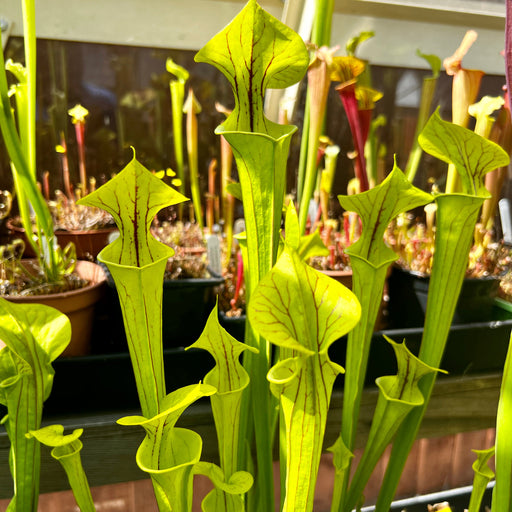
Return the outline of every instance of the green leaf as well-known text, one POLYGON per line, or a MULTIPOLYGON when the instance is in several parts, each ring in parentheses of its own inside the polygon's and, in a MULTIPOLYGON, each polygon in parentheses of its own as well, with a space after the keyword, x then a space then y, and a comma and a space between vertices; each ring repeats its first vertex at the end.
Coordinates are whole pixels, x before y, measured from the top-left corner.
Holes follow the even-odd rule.
POLYGON ((211 396, 212 409, 217 433, 221 466, 228 479, 237 469, 240 414, 242 397, 244 389, 248 386, 250 379, 248 374, 239 361, 239 357, 245 350, 256 351, 255 349, 238 341, 227 332, 220 324, 218 318, 218 305, 216 305, 209 317, 202 333, 198 340, 186 349, 197 348, 206 350, 211 353, 216 363, 214 367, 205 377, 204 382, 216 388, 218 392, 211 396))
MULTIPOLYGON (((357 212, 362 220, 363 229, 359 239, 345 251, 350 255, 353 274, 352 288, 361 304, 362 315, 360 323, 349 333, 346 357, 346 366, 347 374, 345 379, 341 428, 341 436, 348 450, 352 451, 354 448, 359 412, 372 336, 382 300, 385 282, 389 266, 397 257, 384 241, 384 234, 391 220, 401 213, 432 201, 432 196, 412 186, 395 163, 394 168, 382 183, 370 190, 350 196, 338 196, 344 210, 357 212)), ((335 496, 342 497, 348 484, 348 470, 335 479, 335 496), (342 475, 345 481, 338 480, 342 475)))
POLYGON ((77 203, 104 209, 112 214, 120 231, 120 237, 102 250, 98 256, 98 260, 104 262, 111 272, 119 295, 131 358, 143 414, 150 417, 158 413, 161 401, 165 395, 162 344, 162 282, 167 260, 174 252, 171 248, 155 239, 149 232, 152 220, 160 209, 184 201, 185 197, 156 177, 139 163, 135 158, 117 175, 95 191, 82 199, 77 203))
POLYGON ((486 450, 471 450, 478 456, 472 466, 474 473, 473 488, 471 494, 468 512, 480 512, 482 499, 488 484, 494 478, 495 474, 489 466, 488 463, 491 457, 493 457, 495 453, 495 447, 492 447, 486 450))
POLYGON ((512 416, 510 412, 512 409, 512 343, 509 342, 509 346, 504 367, 499 399, 496 424, 495 459, 496 484, 493 494, 491 512, 498 512, 502 510, 511 510, 512 504, 512 416))
POLYGON ((243 200, 241 187, 239 182, 229 182, 226 186, 227 192, 231 195, 237 199, 241 201, 243 200))
POLYGON ((273 394, 280 399, 282 415, 286 432, 287 473, 286 495, 283 510, 311 510, 327 415, 334 378, 344 370, 329 359, 328 352, 329 346, 355 326, 361 314, 359 304, 353 293, 338 282, 307 266, 290 246, 286 245, 276 264, 266 277, 261 280, 252 297, 248 307, 248 318, 256 331, 281 348, 281 360, 270 371, 268 376, 273 394))
POLYGON ((300 244, 298 249, 298 253, 301 258, 305 261, 307 261, 311 258, 317 256, 329 256, 329 249, 325 246, 317 228, 314 232, 304 236, 301 236, 300 244))
POLYGON ((354 456, 354 455, 345 445, 340 434, 332 446, 326 450, 333 453, 333 464, 335 472, 335 484, 333 488, 333 496, 331 502, 333 506, 332 510, 336 510, 335 507, 342 503, 344 490, 342 485, 339 484, 346 481, 348 482, 350 470, 351 462, 354 456))
POLYGON ((362 31, 356 36, 352 38, 347 41, 346 46, 347 55, 351 56, 355 56, 356 51, 359 45, 365 41, 375 36, 375 31, 362 31))
POLYGON ((131 162, 117 175, 95 191, 81 199, 76 203, 88 206, 92 206, 106 210, 113 216, 121 235, 101 252, 101 259, 107 264, 111 262, 121 265, 141 268, 162 258, 172 256, 172 249, 158 241, 150 234, 149 229, 155 215, 163 208, 183 202, 187 199, 155 176, 136 160, 135 155, 131 162))
POLYGON ((324 156, 325 158, 325 167, 321 174, 320 188, 324 193, 330 194, 333 186, 336 169, 337 160, 340 151, 340 147, 336 145, 329 145, 325 150, 324 156))
POLYGON ((226 493, 235 494, 245 494, 251 487, 253 482, 253 478, 251 474, 245 471, 238 471, 226 479, 225 474, 221 468, 215 464, 202 461, 195 465, 194 473, 206 476, 210 479, 217 489, 221 490, 226 493))
POLYGON ((480 101, 470 106, 468 110, 471 116, 475 117, 478 123, 478 117, 489 117, 496 111, 500 109, 504 105, 505 101, 502 96, 484 96, 480 101))
POLYGON ((306 265, 288 245, 284 250, 278 261, 271 271, 260 283, 249 305, 248 311, 249 319, 257 331, 278 346, 295 350, 304 355, 325 354, 332 343, 351 330, 357 323, 361 314, 359 302, 351 291, 336 281, 306 265))
POLYGON ((464 193, 484 197, 490 197, 483 181, 486 173, 500 167, 507 166, 510 160, 508 155, 499 145, 488 140, 463 127, 442 120, 438 109, 431 117, 419 137, 419 142, 423 150, 445 162, 454 165, 461 179, 464 193))
POLYGON ((64 426, 57 424, 55 425, 50 425, 37 430, 32 430, 26 435, 36 438, 41 443, 50 447, 60 447, 71 443, 79 439, 83 432, 83 429, 75 429, 72 434, 64 435, 64 426))
POLYGON ((7 346, 0 351, 0 402, 7 406, 8 414, 5 426, 11 442, 11 468, 15 485, 15 495, 12 502, 18 510, 35 511, 39 489, 40 451, 39 444, 33 439, 26 439, 25 434, 31 430, 37 430, 41 423, 43 403, 49 396, 53 383, 54 371, 51 363, 67 346, 71 337, 71 329, 69 319, 63 314, 51 307, 39 304, 15 304, 0 297, 0 338, 7 346))
POLYGON ((170 73, 176 76, 177 80, 178 81, 184 84, 189 78, 189 72, 183 67, 174 62, 172 58, 168 58, 166 61, 166 70, 170 73))
POLYGON ((379 388, 379 396, 368 438, 361 460, 354 475, 344 507, 347 510, 352 510, 360 501, 365 487, 377 463, 407 414, 415 407, 423 406, 424 398, 418 386, 419 380, 425 375, 440 371, 425 364, 408 350, 404 343, 398 344, 386 336, 384 338, 391 344, 395 352, 397 359, 398 372, 396 376, 389 376, 379 377, 376 381, 379 388))
POLYGON ((424 59, 429 65, 432 71, 432 78, 436 78, 439 76, 442 65, 442 61, 437 55, 431 54, 424 54, 417 48, 416 53, 417 56, 424 59))
POLYGON ((501 109, 505 102, 504 98, 500 96, 493 97, 486 95, 477 102, 469 106, 468 113, 476 119, 474 130, 474 132, 488 139, 495 120, 492 116, 494 112, 501 109))
POLYGON ((242 497, 238 495, 228 494, 218 489, 214 489, 202 500, 201 509, 204 512, 245 512, 245 503, 242 497))
MULTIPOLYGON (((420 143, 424 150, 448 163, 453 163, 459 173, 464 190, 464 194, 441 194, 436 196, 437 210, 435 252, 429 288, 425 321, 419 357, 424 362, 435 367, 440 365, 468 261, 468 254, 473 241, 473 233, 483 201, 489 196, 483 182, 485 173, 508 163, 509 157, 499 146, 466 129, 443 121, 436 111, 428 121, 420 137, 420 143)), ((394 444, 377 504, 377 508, 389 508, 407 457, 418 431, 426 409, 424 405, 412 411, 401 426, 394 444)), ((435 373, 425 377, 419 385, 428 404, 435 382, 435 373)))
MULTIPOLYGON (((217 128, 216 133, 224 136, 232 148, 240 179, 247 234, 247 248, 244 266, 246 270, 246 294, 249 299, 257 283, 271 268, 277 257, 283 200, 285 191, 286 162, 291 137, 297 127, 277 125, 265 118, 263 106, 266 88, 284 88, 300 80, 306 72, 309 61, 309 54, 300 36, 263 10, 255 0, 249 0, 244 9, 228 26, 215 36, 196 54, 195 61, 210 63, 221 71, 231 84, 235 98, 235 108, 222 125, 217 128)), ((269 367, 270 348, 267 341, 255 335, 248 322, 244 342, 258 349, 258 355, 247 352, 244 356, 244 365, 251 376, 248 401, 244 401, 241 417, 245 419, 241 428, 241 459, 247 459, 245 445, 249 440, 249 432, 255 432, 258 469, 254 492, 262 509, 270 510, 273 506, 272 450, 274 405, 265 377, 269 367), (249 430, 250 422, 255 425, 249 430)))
MULTIPOLYGON (((177 174, 179 182, 178 189, 184 195, 185 187, 184 158, 183 149, 183 110, 185 91, 185 84, 189 77, 188 71, 174 62, 170 57, 166 62, 166 70, 178 78, 170 80, 170 87, 172 111, 173 139, 174 151, 177 174)), ((179 212, 179 217, 181 220, 182 212, 182 206, 180 203, 179 212)))
POLYGON ((228 130, 267 132, 269 121, 264 118, 263 99, 267 88, 280 89, 294 84, 302 78, 309 63, 309 56, 305 45, 301 38, 292 30, 262 9, 255 0, 250 0, 243 9, 228 26, 210 40, 195 56, 196 62, 206 62, 218 68, 230 82, 235 96, 235 108, 224 124, 228 130))
MULTIPOLYGON (((290 141, 295 127, 282 127, 282 137, 276 139, 264 134, 256 133, 221 132, 232 147, 237 166, 242 190, 247 239, 247 250, 243 249, 244 261, 244 279, 246 287, 246 297, 249 302, 256 284, 271 268, 277 256, 279 245, 279 236, 285 187, 286 163, 290 141)), ((242 417, 247 416, 250 410, 256 424, 254 431, 257 441, 258 473, 259 477, 255 486, 255 493, 265 500, 264 508, 270 508, 273 502, 272 481, 272 440, 274 436, 272 429, 273 421, 271 417, 274 408, 266 379, 266 375, 270 365, 268 358, 270 351, 267 341, 255 335, 247 322, 245 343, 258 349, 258 354, 248 353, 244 354, 244 365, 251 376, 250 390, 251 400, 246 402, 242 417), (268 490, 257 490, 259 484, 263 479, 268 490)), ((239 439, 246 441, 246 435, 243 429, 239 439)))
POLYGON ((422 191, 411 184, 397 166, 396 161, 393 169, 383 182, 374 188, 362 193, 348 196, 338 196, 341 205, 345 210, 357 212, 361 218, 363 226, 362 234, 358 241, 351 245, 346 251, 349 255, 364 259, 375 268, 396 260, 397 256, 384 242, 384 235, 390 221, 395 218, 398 214, 426 204, 433 200, 433 196, 422 191))
POLYGON ((217 391, 211 386, 203 384, 197 384, 178 389, 166 396, 161 405, 162 412, 151 418, 140 416, 130 416, 117 420, 119 424, 129 426, 141 425, 146 431, 146 435, 137 452, 136 460, 139 467, 151 476, 158 504, 160 510, 170 510, 178 512, 188 512, 192 504, 192 487, 193 471, 195 464, 199 462, 202 449, 202 439, 196 432, 174 426, 179 417, 186 408, 200 398, 211 395, 217 391))
POLYGON ((286 243, 291 247, 297 251, 301 242, 301 237, 298 218, 294 203, 291 200, 286 211, 285 224, 285 229, 286 243))
POLYGON ((75 429, 72 434, 64 435, 64 426, 56 424, 47 426, 38 430, 32 430, 26 434, 27 438, 34 438, 41 443, 54 448, 51 452, 52 457, 59 461, 65 471, 78 506, 81 512, 96 512, 90 489, 82 464, 81 459, 80 452, 83 446, 79 439, 84 429, 75 429))
POLYGON ((215 487, 205 498, 202 503, 202 510, 205 512, 245 512, 245 506, 244 501, 241 495, 247 493, 253 483, 253 478, 251 474, 245 471, 239 471, 231 475, 229 479, 225 479, 225 473, 216 464, 205 462, 198 462, 194 467, 194 473, 207 476, 212 482, 215 487))
POLYGON ((418 116, 414 135, 413 144, 410 151, 406 166, 405 173, 409 181, 413 182, 420 164, 421 159, 423 152, 418 140, 419 136, 430 116, 432 104, 437 84, 441 62, 438 57, 431 55, 423 55, 417 49, 417 54, 427 60, 431 64, 433 75, 424 77, 423 80, 418 116))
POLYGON ((53 248, 55 239, 53 228, 52 216, 36 180, 35 131, 36 107, 35 103, 36 61, 35 10, 34 1, 24 3, 25 31, 25 53, 26 69, 9 61, 8 67, 21 82, 16 86, 17 125, 13 114, 9 97, 7 77, 5 70, 3 52, 0 56, 0 128, 11 164, 13 178, 18 197, 20 213, 26 232, 32 232, 32 222, 30 216, 30 208, 35 215, 38 237, 37 243, 30 241, 46 277, 50 282, 56 282, 63 277, 58 249, 48 251, 48 247, 53 248))

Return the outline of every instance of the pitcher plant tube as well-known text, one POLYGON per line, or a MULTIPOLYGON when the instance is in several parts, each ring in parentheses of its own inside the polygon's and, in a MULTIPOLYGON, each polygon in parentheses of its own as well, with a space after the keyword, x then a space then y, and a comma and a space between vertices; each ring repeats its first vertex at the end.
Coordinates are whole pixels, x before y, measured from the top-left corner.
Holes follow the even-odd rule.
MULTIPOLYGON (((224 123, 217 128, 216 133, 223 136, 231 145, 238 170, 243 200, 247 237, 247 259, 243 266, 250 271, 245 273, 246 293, 250 297, 258 282, 270 271, 277 257, 282 208, 285 191, 286 162, 291 136, 296 130, 295 126, 277 124, 265 118, 263 106, 265 89, 270 88, 284 88, 299 81, 306 71, 309 59, 305 44, 297 34, 264 11, 254 0, 250 0, 238 16, 222 31, 211 39, 196 55, 195 61, 210 63, 221 71, 231 84, 235 98, 235 107, 224 123)), ((246 460, 246 440, 250 432, 255 434, 258 471, 256 476, 254 495, 259 498, 261 510, 270 510, 273 506, 272 447, 274 416, 271 396, 265 378, 270 365, 271 350, 269 342, 254 332, 247 322, 245 342, 258 350, 257 354, 250 352, 244 353, 244 365, 251 376, 251 383, 247 391, 250 396, 245 402, 245 412, 241 415, 247 422, 241 425, 241 461, 246 460), (252 419, 248 422, 250 406, 252 419)))
MULTIPOLYGON (((442 120, 437 110, 431 117, 420 136, 420 144, 424 151, 454 166, 459 175, 463 193, 434 195, 437 206, 437 226, 434 257, 428 296, 425 322, 419 356, 422 361, 434 367, 440 365, 457 300, 465 274, 475 226, 482 204, 489 194, 484 185, 485 174, 508 163, 510 158, 501 147, 465 128, 442 120)), ((377 505, 385 510, 390 504, 406 459, 419 428, 426 406, 413 410, 401 427, 395 441, 377 505)), ((436 377, 428 374, 419 384, 428 404, 436 377)))

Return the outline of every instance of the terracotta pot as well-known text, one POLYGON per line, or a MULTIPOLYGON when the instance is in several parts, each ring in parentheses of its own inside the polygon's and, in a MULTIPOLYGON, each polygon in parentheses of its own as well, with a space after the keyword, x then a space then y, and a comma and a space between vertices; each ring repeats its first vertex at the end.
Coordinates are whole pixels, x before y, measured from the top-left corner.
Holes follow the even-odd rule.
POLYGON ((59 230, 55 232, 58 242, 61 247, 65 247, 70 242, 74 243, 76 250, 77 258, 83 260, 95 260, 98 254, 109 242, 109 236, 118 229, 115 227, 101 229, 80 231, 69 231, 59 230))
MULTIPOLYGON (((64 249, 69 242, 74 242, 76 250, 77 258, 81 260, 95 261, 97 255, 109 242, 109 238, 112 233, 118 229, 114 226, 109 228, 86 230, 72 230, 74 231, 59 230, 55 231, 58 243, 64 249)), ((36 256, 26 238, 24 228, 17 225, 14 219, 9 219, 7 223, 8 228, 13 236, 24 239, 25 245, 25 256, 32 258, 36 256)))
POLYGON ((352 288, 352 270, 322 270, 321 272, 330 277, 336 280, 342 284, 346 287, 350 289, 352 288))
POLYGON ((77 261, 75 272, 82 278, 88 280, 90 284, 83 288, 61 293, 33 296, 5 296, 7 300, 17 303, 41 303, 55 308, 67 315, 71 322, 72 332, 71 341, 60 357, 87 355, 90 351, 90 343, 96 303, 102 298, 106 289, 106 276, 100 265, 88 261, 77 261))

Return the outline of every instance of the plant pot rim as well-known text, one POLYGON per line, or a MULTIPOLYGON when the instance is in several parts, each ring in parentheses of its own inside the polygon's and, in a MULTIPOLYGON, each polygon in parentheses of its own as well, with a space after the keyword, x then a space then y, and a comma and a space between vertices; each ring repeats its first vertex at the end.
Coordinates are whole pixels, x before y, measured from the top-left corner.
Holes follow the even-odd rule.
MULTIPOLYGON (((101 266, 95 263, 84 260, 77 260, 75 270, 79 275, 85 273, 94 273, 95 277, 94 281, 89 283, 82 288, 50 294, 30 295, 8 295, 3 297, 11 302, 36 303, 43 301, 59 301, 63 299, 70 298, 81 294, 85 290, 97 292, 90 298, 102 296, 101 295, 103 291, 102 289, 106 284, 107 278, 101 266)), ((27 259, 24 261, 37 261, 33 259, 27 259)))
POLYGON ((352 269, 343 270, 329 269, 322 269, 318 271, 330 276, 334 275, 339 276, 345 276, 352 275, 353 273, 352 269))
MULTIPOLYGON (((116 225, 99 228, 81 229, 76 230, 56 229, 54 231, 55 236, 59 236, 59 234, 78 235, 86 233, 87 234, 99 234, 110 233, 118 229, 116 225)), ((10 217, 6 222, 8 228, 21 233, 25 233, 25 229, 20 225, 16 221, 20 218, 14 217, 10 217)))
POLYGON ((78 230, 71 230, 59 229, 54 231, 55 235, 58 236, 61 234, 75 235, 86 234, 91 235, 98 234, 112 233, 118 229, 115 225, 110 227, 97 228, 78 230))
MULTIPOLYGON (((415 277, 420 279, 429 280, 432 275, 415 270, 411 270, 395 264, 392 268, 405 274, 408 274, 415 277)), ((503 271, 503 273, 495 275, 469 276, 465 276, 464 279, 466 281, 474 281, 478 280, 483 281, 487 281, 500 280, 507 271, 503 271)))
POLYGON ((195 278, 173 279, 165 279, 163 282, 163 288, 176 288, 192 286, 201 287, 207 287, 221 285, 225 281, 224 277, 212 274, 211 277, 203 278, 195 278))

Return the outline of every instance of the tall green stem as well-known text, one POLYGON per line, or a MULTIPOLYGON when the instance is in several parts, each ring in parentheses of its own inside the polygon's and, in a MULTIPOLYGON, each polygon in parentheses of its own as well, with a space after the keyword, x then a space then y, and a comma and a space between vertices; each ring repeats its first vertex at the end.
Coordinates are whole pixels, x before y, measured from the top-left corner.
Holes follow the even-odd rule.
MULTIPOLYGON (((185 84, 189 77, 188 71, 184 68, 175 63, 172 59, 167 59, 166 64, 166 68, 168 72, 175 75, 176 79, 170 80, 170 89, 172 108, 173 130, 173 136, 174 152, 176 164, 176 172, 180 182, 178 189, 182 195, 185 195, 185 180, 184 167, 183 144, 183 109, 185 94, 185 84)), ((181 203, 178 208, 180 220, 182 216, 183 205, 181 203)))
MULTIPOLYGON (((235 96, 235 108, 223 124, 217 128, 216 133, 223 135, 232 147, 239 174, 242 192, 247 238, 247 257, 243 267, 247 269, 246 290, 250 299, 257 283, 269 272, 277 256, 285 183, 286 163, 291 136, 297 128, 273 123, 264 117, 263 101, 266 88, 285 88, 302 78, 307 67, 309 56, 302 39, 290 29, 261 9, 255 0, 249 0, 245 8, 225 29, 215 36, 196 55, 196 61, 209 63, 220 69, 230 82, 235 96)), ((270 363, 271 352, 269 343, 262 337, 255 335, 248 323, 245 342, 258 350, 258 354, 246 353, 243 363, 252 380, 245 394, 239 439, 244 443, 248 442, 247 433, 253 429, 256 441, 255 451, 258 465, 253 495, 258 501, 258 510, 269 511, 274 508, 272 460, 274 401, 271 396, 266 378, 270 363)))
POLYGON ((22 0, 23 25, 24 33, 25 57, 25 64, 27 71, 27 133, 28 137, 27 144, 28 149, 27 156, 28 165, 33 179, 36 180, 36 63, 37 59, 36 46, 35 19, 35 0, 22 0))
POLYGON ((330 46, 331 36, 332 19, 334 10, 334 0, 317 0, 316 3, 314 25, 313 23, 311 38, 312 43, 320 47, 323 46, 330 46))
MULTIPOLYGON (((423 362, 439 368, 468 261, 468 255, 473 239, 473 232, 481 206, 488 195, 483 184, 485 174, 509 161, 508 155, 498 146, 462 127, 443 121, 436 112, 428 122, 420 138, 420 143, 425 151, 455 166, 466 194, 447 194, 437 196, 437 219, 434 262, 430 279, 425 324, 419 356, 423 362)), ((412 411, 400 428, 395 441, 377 504, 378 509, 387 510, 392 500, 408 455, 418 431, 435 382, 435 377, 426 376, 419 385, 425 399, 425 405, 412 411)))
MULTIPOLYGON (((412 186, 396 165, 392 171, 382 183, 371 190, 350 196, 338 196, 344 210, 356 212, 362 220, 363 230, 360 239, 347 250, 350 256, 353 269, 353 291, 361 304, 362 310, 361 320, 348 335, 346 366, 347 375, 345 380, 341 432, 341 443, 348 452, 352 452, 354 447, 364 382, 372 335, 381 302, 387 270, 396 257, 384 243, 384 233, 391 220, 404 211, 426 204, 433 199, 430 195, 412 186)), ((345 463, 346 471, 338 471, 335 478, 334 496, 331 511, 343 510, 343 501, 347 493, 350 464, 350 459, 345 463)))
MULTIPOLYGON (((327 82, 325 91, 314 91, 309 89, 312 87, 308 73, 308 86, 299 161, 297 196, 300 202, 299 215, 300 227, 303 234, 305 230, 309 209, 309 204, 314 191, 317 178, 317 154, 320 136, 324 125, 325 109, 330 81, 327 76, 325 78, 327 82)), ((311 42, 319 48, 330 45, 332 18, 334 7, 334 0, 317 0, 315 10, 315 19, 312 31, 311 42)), ((314 81, 314 86, 319 84, 314 81)))
POLYGON ((81 199, 78 204, 102 208, 112 214, 120 231, 120 237, 101 251, 98 256, 99 260, 107 265, 114 279, 120 300, 131 359, 143 415, 149 418, 157 415, 166 392, 163 362, 162 331, 162 282, 167 260, 174 252, 171 248, 157 241, 149 232, 151 221, 161 208, 181 203, 185 198, 147 170, 134 158, 122 171, 97 190, 81 199))
POLYGON ((413 183, 421 159, 422 151, 418 139, 419 135, 423 129, 429 117, 432 103, 438 79, 441 66, 441 60, 436 55, 424 55, 417 49, 417 55, 425 59, 430 64, 432 71, 432 76, 428 76, 423 79, 421 96, 418 117, 415 132, 413 145, 410 152, 405 171, 407 178, 413 183))
MULTIPOLYGON (((27 0, 23 2, 25 29, 25 47, 27 67, 25 71, 20 71, 16 76, 24 81, 18 85, 25 89, 26 94, 17 95, 17 100, 20 104, 20 111, 26 118, 19 124, 21 131, 17 132, 8 94, 8 87, 3 52, 0 57, 0 129, 16 176, 15 181, 23 192, 19 199, 23 201, 28 199, 35 213, 39 239, 36 247, 40 264, 49 282, 54 282, 61 278, 58 265, 58 255, 54 247, 55 241, 52 218, 41 192, 37 186, 35 171, 36 167, 35 152, 35 86, 36 82, 35 55, 36 48, 35 29, 35 8, 33 0, 27 0)), ((32 230, 28 207, 21 206, 20 211, 25 217, 23 224, 29 227, 29 234, 32 230)))
POLYGON ((430 77, 423 80, 420 108, 415 132, 413 145, 410 152, 405 171, 407 177, 411 183, 414 181, 421 158, 423 152, 418 142, 418 137, 428 119, 433 98, 437 83, 437 77, 435 78, 430 77))
POLYGON ((512 362, 512 344, 509 344, 509 348, 507 354, 504 369, 497 415, 496 438, 496 484, 492 500, 492 511, 495 512, 512 509, 512 420, 510 413, 512 406, 512 370, 511 366, 512 362))

